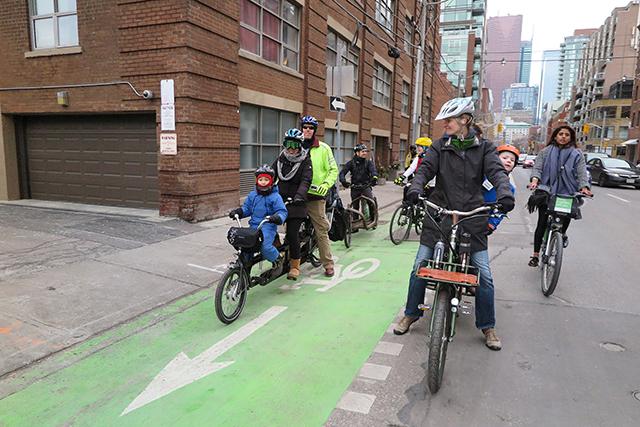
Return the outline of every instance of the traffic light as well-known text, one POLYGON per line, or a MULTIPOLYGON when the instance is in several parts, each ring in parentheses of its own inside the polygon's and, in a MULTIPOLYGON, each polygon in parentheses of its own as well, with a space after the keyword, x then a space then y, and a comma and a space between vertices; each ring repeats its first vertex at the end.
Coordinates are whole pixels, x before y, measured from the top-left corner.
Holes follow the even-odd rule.
POLYGON ((582 128, 583 135, 584 134, 589 134, 590 130, 590 125, 588 124, 584 124, 582 128))
POLYGON ((504 125, 502 123, 498 123, 497 128, 497 133, 502 133, 504 129, 504 125))

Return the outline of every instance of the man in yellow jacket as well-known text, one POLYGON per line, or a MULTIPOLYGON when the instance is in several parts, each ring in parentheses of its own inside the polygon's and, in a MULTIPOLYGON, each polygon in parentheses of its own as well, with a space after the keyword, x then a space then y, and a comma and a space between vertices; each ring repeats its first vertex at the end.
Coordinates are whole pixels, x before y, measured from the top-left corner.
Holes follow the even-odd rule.
POLYGON ((325 275, 331 278, 334 274, 334 267, 328 234, 330 225, 326 216, 325 199, 330 188, 335 184, 338 174, 338 168, 331 149, 327 144, 319 140, 315 135, 319 123, 313 116, 307 115, 301 119, 301 125, 304 138, 303 148, 309 149, 313 172, 312 182, 307 195, 307 210, 314 227, 321 261, 325 271, 325 275))

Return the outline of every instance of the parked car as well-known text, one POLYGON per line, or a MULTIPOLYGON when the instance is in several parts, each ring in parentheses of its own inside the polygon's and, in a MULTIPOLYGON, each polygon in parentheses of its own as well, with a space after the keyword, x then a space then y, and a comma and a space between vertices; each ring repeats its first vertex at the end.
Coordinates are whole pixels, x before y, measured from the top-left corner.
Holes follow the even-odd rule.
POLYGON ((599 186, 604 187, 610 185, 633 185, 636 189, 640 189, 640 168, 634 166, 626 160, 615 158, 605 157, 591 159, 587 165, 588 169, 592 175, 593 179, 599 186))
POLYGON ((528 155, 526 159, 523 163, 523 168, 533 168, 535 161, 535 159, 538 157, 535 155, 528 155))
POLYGON ((528 155, 526 154, 520 154, 517 164, 520 165, 522 165, 526 159, 528 155))
POLYGON ((607 158, 611 157, 608 154, 599 152, 584 152, 583 154, 585 158, 585 162, 588 163, 593 159, 596 158, 607 158))

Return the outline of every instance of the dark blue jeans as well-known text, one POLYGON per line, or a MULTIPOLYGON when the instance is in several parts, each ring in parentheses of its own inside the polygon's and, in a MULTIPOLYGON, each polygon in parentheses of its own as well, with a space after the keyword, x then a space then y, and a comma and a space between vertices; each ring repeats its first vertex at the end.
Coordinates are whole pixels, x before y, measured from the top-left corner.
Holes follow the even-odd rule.
MULTIPOLYGON (((480 281, 479 286, 476 290, 475 305, 476 327, 479 329, 491 328, 495 327, 494 288, 492 276, 489 264, 489 255, 487 250, 482 251, 471 253, 471 264, 478 268, 480 273, 480 281)), ((426 281, 415 276, 415 274, 421 262, 430 259, 433 255, 433 249, 424 245, 420 245, 410 277, 407 301, 404 315, 414 317, 423 315, 423 311, 418 309, 418 305, 424 303, 425 292, 426 288, 426 281)))

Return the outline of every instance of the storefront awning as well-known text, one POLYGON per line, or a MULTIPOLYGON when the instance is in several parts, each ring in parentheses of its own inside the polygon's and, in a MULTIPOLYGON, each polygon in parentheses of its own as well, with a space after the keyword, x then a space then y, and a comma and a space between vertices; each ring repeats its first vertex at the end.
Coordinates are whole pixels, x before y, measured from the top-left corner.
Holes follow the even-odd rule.
POLYGON ((635 145, 639 144, 638 143, 638 139, 632 139, 628 140, 621 144, 624 146, 635 145))

